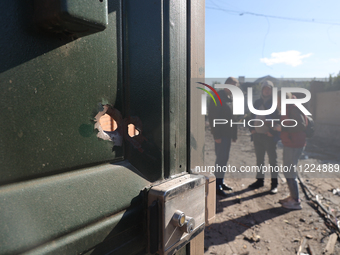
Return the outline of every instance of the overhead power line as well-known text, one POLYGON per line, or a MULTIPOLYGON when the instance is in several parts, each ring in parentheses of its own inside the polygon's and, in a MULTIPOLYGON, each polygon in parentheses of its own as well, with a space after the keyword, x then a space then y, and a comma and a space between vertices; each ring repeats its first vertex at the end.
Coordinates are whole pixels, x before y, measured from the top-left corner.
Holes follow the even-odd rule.
POLYGON ((208 6, 205 8, 209 9, 221 11, 236 15, 242 16, 245 15, 250 15, 262 17, 277 19, 293 21, 300 22, 305 22, 309 23, 320 24, 333 25, 340 26, 340 23, 334 22, 319 21, 314 19, 305 19, 290 17, 279 16, 262 14, 259 13, 247 12, 238 11, 225 9, 218 7, 212 7, 208 6))

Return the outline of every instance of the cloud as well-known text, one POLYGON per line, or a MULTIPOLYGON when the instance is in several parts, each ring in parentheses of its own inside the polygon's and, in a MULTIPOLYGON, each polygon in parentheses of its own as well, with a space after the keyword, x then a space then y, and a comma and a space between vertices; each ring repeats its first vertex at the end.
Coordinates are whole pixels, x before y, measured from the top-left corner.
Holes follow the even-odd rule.
POLYGON ((281 63, 295 67, 302 64, 302 59, 309 57, 313 54, 312 53, 304 54, 306 55, 301 55, 301 52, 293 50, 289 50, 291 51, 279 52, 274 52, 271 54, 271 58, 262 58, 259 60, 269 66, 276 64, 280 64, 281 63))
POLYGON ((339 63, 340 62, 340 58, 334 58, 329 60, 331 61, 329 62, 335 63, 339 63))

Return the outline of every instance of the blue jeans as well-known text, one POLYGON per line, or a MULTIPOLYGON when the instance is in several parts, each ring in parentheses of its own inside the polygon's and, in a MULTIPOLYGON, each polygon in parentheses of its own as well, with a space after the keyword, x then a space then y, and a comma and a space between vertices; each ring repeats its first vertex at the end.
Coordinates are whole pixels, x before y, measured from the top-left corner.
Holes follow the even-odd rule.
POLYGON ((215 152, 216 156, 215 167, 216 168, 214 173, 216 177, 216 184, 217 186, 223 184, 223 180, 224 178, 225 172, 221 171, 217 171, 217 166, 221 167, 220 168, 220 170, 223 166, 227 166, 227 162, 228 162, 231 144, 231 138, 227 137, 222 137, 221 139, 221 143, 216 143, 215 141, 215 152))
POLYGON ((286 178, 288 187, 290 192, 290 196, 295 200, 298 201, 299 199, 299 191, 297 177, 297 171, 294 171, 294 166, 295 168, 304 148, 296 148, 284 147, 283 150, 283 166, 289 167, 287 168, 291 170, 288 172, 284 172, 284 174, 286 178))

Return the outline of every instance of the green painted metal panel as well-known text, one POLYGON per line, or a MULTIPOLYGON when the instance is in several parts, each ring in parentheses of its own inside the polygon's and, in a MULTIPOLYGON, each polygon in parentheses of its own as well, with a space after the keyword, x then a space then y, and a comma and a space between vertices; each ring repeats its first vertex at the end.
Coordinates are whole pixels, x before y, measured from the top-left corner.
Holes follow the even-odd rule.
POLYGON ((119 156, 112 152, 113 143, 96 138, 93 119, 98 110, 98 103, 105 102, 114 105, 116 100, 118 83, 118 59, 120 55, 119 28, 116 21, 120 19, 120 11, 118 3, 113 5, 109 14, 110 26, 103 32, 74 40, 67 38, 47 35, 37 30, 27 13, 33 15, 32 2, 15 0, 0 3, 1 14, 0 19, 4 25, 1 29, 0 46, 0 107, 4 121, 1 125, 0 144, 1 178, 0 183, 6 183, 65 170, 90 164, 98 163, 112 160, 119 156))
POLYGON ((41 255, 39 254, 50 255, 60 254, 67 255, 72 255, 76 253, 86 255, 93 254, 128 254, 132 255, 138 253, 145 254, 145 244, 143 234, 143 228, 142 224, 143 218, 143 207, 139 206, 131 207, 129 209, 116 215, 108 217, 96 223, 82 229, 74 232, 38 247, 26 253, 22 253, 25 255, 41 255))
POLYGON ((99 0, 95 1, 91 0, 56 0, 61 2, 61 11, 73 17, 76 17, 85 21, 90 22, 94 24, 99 24, 104 27, 108 24, 107 15, 107 0, 99 0))
MULTIPOLYGON (((29 254, 71 254, 83 252, 90 254, 114 253, 121 254, 143 253, 146 245, 144 223, 143 194, 138 193, 151 181, 157 181, 187 170, 187 124, 186 119, 187 87, 186 1, 157 1, 108 0, 108 26, 104 31, 78 38, 76 34, 67 37, 62 34, 51 34, 39 29, 35 24, 34 0, 14 0, 0 2, 0 69, 0 108, 2 115, 0 142, 0 254, 14 254, 25 251, 29 254), (124 119, 136 115, 143 123, 143 140, 139 149, 126 140, 123 147, 113 147, 113 142, 97 139, 93 118, 106 102, 122 112, 124 119), (125 209, 124 215, 113 215, 125 209), (116 161, 116 165, 105 164, 116 161)), ((59 0, 66 4, 73 16, 93 15, 92 20, 100 18, 100 11, 91 13, 80 5, 90 6, 91 1, 59 0)))
MULTIPOLYGON (((141 204, 144 197, 139 197, 140 191, 149 183, 139 176, 130 164, 124 162, 118 166, 109 164, 71 172, 16 184, 6 185, 0 188, 0 254, 10 254, 17 253, 70 233, 131 206, 141 204)), ((142 214, 136 217, 142 220, 142 214)))
POLYGON ((144 152, 140 153, 139 151, 128 148, 126 156, 133 165, 146 175, 149 180, 154 181, 164 178, 163 171, 163 158, 164 130, 163 105, 163 41, 169 38, 163 38, 163 32, 162 28, 163 20, 163 1, 151 0, 141 2, 132 0, 127 0, 123 2, 125 6, 124 25, 125 36, 124 45, 124 73, 126 97, 129 102, 125 109, 128 116, 138 116, 141 120, 143 124, 143 133, 147 140, 143 144, 144 152))
POLYGON ((69 35, 76 35, 77 37, 92 34, 104 30, 108 24, 108 9, 107 0, 100 0, 96 1, 90 0, 34 0, 35 13, 34 18, 37 24, 48 31, 60 33, 66 33, 69 35))

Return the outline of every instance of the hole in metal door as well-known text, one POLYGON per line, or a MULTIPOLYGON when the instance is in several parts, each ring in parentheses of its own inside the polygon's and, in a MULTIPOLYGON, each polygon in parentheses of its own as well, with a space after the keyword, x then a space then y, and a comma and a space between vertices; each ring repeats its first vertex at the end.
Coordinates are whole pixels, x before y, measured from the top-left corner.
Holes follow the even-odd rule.
POLYGON ((100 117, 99 122, 103 130, 103 131, 110 132, 115 131, 117 128, 117 123, 112 117, 107 114, 104 114, 104 115, 100 117))
POLYGON ((139 131, 138 130, 135 126, 134 124, 129 124, 128 127, 128 134, 131 138, 132 137, 139 135, 139 131))

